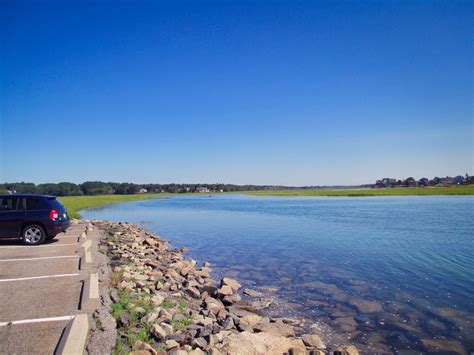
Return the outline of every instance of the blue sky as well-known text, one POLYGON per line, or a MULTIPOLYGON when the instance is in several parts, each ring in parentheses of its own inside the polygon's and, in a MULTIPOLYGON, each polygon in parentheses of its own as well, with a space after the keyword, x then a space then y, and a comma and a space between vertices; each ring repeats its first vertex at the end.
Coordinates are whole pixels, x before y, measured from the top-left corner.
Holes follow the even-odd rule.
POLYGON ((469 1, 253 1, 176 2, 88 1, 7 1, 0 4, 1 60, 0 181, 79 182, 90 180, 145 182, 211 182, 296 185, 369 183, 381 177, 434 176, 473 173, 473 73, 472 22, 473 2, 469 1))

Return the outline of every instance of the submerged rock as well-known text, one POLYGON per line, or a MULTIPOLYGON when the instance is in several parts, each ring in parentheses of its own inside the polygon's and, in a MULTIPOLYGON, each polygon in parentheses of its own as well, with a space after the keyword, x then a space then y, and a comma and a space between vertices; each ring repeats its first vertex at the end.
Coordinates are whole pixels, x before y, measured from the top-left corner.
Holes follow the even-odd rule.
POLYGON ((364 313, 377 313, 382 311, 383 307, 381 303, 377 301, 368 300, 356 298, 349 299, 349 303, 354 306, 360 311, 364 313))

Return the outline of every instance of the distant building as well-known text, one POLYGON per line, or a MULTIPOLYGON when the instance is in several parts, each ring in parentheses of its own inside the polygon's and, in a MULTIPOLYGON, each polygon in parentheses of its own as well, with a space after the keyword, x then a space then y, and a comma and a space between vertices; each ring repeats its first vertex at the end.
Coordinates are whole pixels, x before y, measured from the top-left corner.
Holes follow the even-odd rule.
POLYGON ((465 180, 465 178, 463 176, 459 175, 455 177, 454 178, 454 183, 457 184, 462 184, 465 180))
POLYGON ((141 193, 147 193, 148 192, 147 189, 141 188, 141 190, 140 188, 138 192, 141 193))
POLYGON ((206 187, 197 187, 196 190, 196 192, 201 193, 208 193, 209 191, 210 190, 206 187))
POLYGON ((425 178, 422 178, 418 180, 418 185, 423 186, 427 186, 429 183, 429 179, 425 178))
POLYGON ((378 180, 376 181, 376 185, 380 187, 388 187, 396 185, 397 181, 396 179, 390 178, 384 178, 380 180, 378 180))
POLYGON ((418 186, 417 185, 417 184, 416 180, 412 177, 408 177, 404 182, 404 185, 408 187, 418 186))

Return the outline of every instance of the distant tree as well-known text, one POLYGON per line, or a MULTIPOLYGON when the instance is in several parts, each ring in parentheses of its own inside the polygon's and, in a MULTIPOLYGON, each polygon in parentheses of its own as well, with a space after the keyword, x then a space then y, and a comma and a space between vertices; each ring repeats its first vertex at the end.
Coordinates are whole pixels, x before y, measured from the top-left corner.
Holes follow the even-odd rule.
POLYGON ((106 183, 98 181, 89 181, 82 184, 81 185, 81 189, 84 195, 99 195, 112 194, 115 192, 114 191, 110 183, 106 183))

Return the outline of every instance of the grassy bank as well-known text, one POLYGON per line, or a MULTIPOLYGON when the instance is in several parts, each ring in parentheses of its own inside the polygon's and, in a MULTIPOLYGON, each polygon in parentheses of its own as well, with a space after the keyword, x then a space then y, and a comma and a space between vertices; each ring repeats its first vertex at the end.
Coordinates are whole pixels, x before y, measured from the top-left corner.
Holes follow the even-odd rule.
POLYGON ((60 197, 58 198, 64 205, 67 209, 70 217, 76 218, 80 218, 79 211, 89 208, 96 208, 111 204, 125 202, 130 202, 165 196, 164 194, 157 195, 155 194, 136 194, 134 195, 108 195, 86 196, 74 196, 60 197))
POLYGON ((248 194, 256 196, 347 196, 351 197, 376 196, 399 196, 432 195, 474 195, 474 185, 459 185, 461 186, 437 187, 399 187, 395 188, 363 189, 316 189, 294 190, 279 190, 263 191, 249 192, 248 194))

